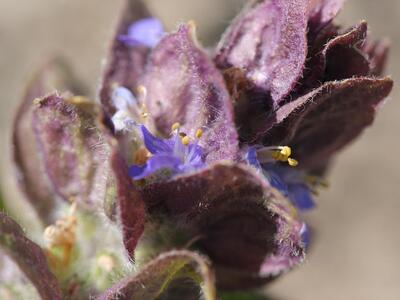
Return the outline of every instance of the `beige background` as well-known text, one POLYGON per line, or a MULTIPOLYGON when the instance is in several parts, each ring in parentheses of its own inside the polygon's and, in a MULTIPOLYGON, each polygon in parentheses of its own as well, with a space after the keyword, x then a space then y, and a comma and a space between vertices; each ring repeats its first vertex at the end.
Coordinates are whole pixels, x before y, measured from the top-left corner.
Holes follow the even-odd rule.
MULTIPOLYGON (((318 209, 310 216, 318 227, 319 238, 305 266, 291 273, 266 289, 277 300, 350 299, 376 300, 381 299, 400 299, 400 196, 399 153, 400 105, 397 87, 373 127, 356 143, 341 156, 331 175, 332 188, 321 195, 318 209)), ((94 91, 98 82, 102 58, 105 53, 108 38, 112 32, 118 10, 122 2, 118 0, 0 0, 0 78, 1 180, 9 198, 18 194, 10 193, 13 181, 6 165, 9 158, 9 125, 24 84, 36 66, 52 53, 61 53, 69 59, 82 79, 89 83, 94 91)), ((349 0, 340 18, 349 25, 361 19, 367 19, 374 36, 389 36, 393 43, 391 62, 388 72, 400 83, 400 0, 349 0)), ((179 20, 195 19, 199 25, 201 39, 209 42, 213 37, 204 33, 226 25, 240 0, 150 0, 150 4, 155 8, 156 14, 164 19, 170 28, 179 20)))

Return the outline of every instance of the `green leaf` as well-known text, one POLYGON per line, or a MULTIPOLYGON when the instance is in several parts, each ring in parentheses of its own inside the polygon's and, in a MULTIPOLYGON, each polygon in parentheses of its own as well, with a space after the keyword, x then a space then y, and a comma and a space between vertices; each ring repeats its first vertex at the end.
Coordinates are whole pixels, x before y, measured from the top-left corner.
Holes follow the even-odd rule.
POLYGON ((196 253, 183 250, 174 250, 160 255, 145 266, 140 272, 133 276, 121 280, 98 297, 97 300, 150 300, 157 299, 166 292, 168 288, 175 280, 182 279, 190 279, 200 286, 205 300, 216 300, 216 295, 214 279, 214 274, 210 269, 208 260, 196 253))

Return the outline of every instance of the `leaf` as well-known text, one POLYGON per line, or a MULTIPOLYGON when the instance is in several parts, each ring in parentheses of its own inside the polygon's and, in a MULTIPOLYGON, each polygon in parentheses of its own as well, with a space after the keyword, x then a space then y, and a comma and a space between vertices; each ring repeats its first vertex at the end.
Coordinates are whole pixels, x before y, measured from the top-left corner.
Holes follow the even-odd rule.
POLYGON ((139 239, 143 233, 145 220, 145 209, 143 200, 141 195, 131 180, 128 175, 128 170, 126 165, 117 151, 114 150, 111 157, 111 167, 114 175, 117 194, 117 201, 119 221, 120 221, 122 227, 123 239, 125 247, 129 255, 133 260, 135 251, 139 239))
POLYGON ((194 32, 194 25, 190 23, 186 25, 180 25, 176 32, 166 36, 154 49, 150 56, 146 71, 141 81, 147 90, 147 95, 143 101, 149 112, 148 121, 152 123, 156 129, 167 136, 171 133, 171 125, 178 122, 182 125, 182 129, 185 133, 194 138, 197 129, 203 129, 203 135, 199 142, 205 149, 207 162, 222 159, 235 159, 238 152, 238 139, 233 118, 233 110, 229 94, 226 88, 223 77, 203 50, 199 48, 194 32))
POLYGON ((62 299, 60 288, 56 279, 49 269, 46 258, 41 248, 37 244, 26 238, 21 227, 4 213, 0 211, 0 249, 4 251, 18 265, 21 270, 34 285, 43 300, 55 300, 62 299))
POLYGON ((67 201, 74 201, 87 208, 97 208, 106 195, 105 185, 106 187, 108 160, 110 151, 107 140, 96 121, 95 105, 83 97, 71 97, 66 99, 56 94, 52 94, 35 102, 34 113, 34 128, 36 137, 45 167, 45 171, 56 193, 63 199, 67 201))
POLYGON ((343 6, 346 0, 311 0, 309 6, 309 10, 310 26, 313 31, 317 31, 333 20, 339 12, 343 6))
POLYGON ((149 263, 137 274, 131 277, 127 277, 114 285, 96 299, 99 300, 140 300, 144 299, 149 300, 156 299, 165 292, 169 285, 175 280, 189 278, 202 287, 203 296, 207 300, 215 300, 216 296, 213 273, 210 269, 208 260, 196 253, 183 250, 174 250, 160 255, 149 263))
POLYGON ((139 76, 143 73, 145 64, 149 49, 142 46, 130 46, 120 41, 119 36, 127 32, 129 25, 138 20, 149 16, 150 15, 145 5, 142 0, 124 0, 124 5, 121 14, 117 30, 111 42, 109 53, 106 61, 106 65, 102 76, 99 97, 104 110, 109 118, 114 114, 115 110, 111 97, 112 88, 115 83, 135 91, 137 87, 139 76))
POLYGON ((325 162, 336 152, 358 137, 366 127, 372 124, 377 109, 392 90, 393 82, 390 78, 379 79, 369 78, 354 78, 341 81, 330 82, 298 99, 283 106, 267 122, 267 130, 260 136, 265 144, 290 144, 294 150, 294 155, 300 162, 300 167, 311 168, 325 162))
MULTIPOLYGON (((253 90, 260 90, 269 93, 274 107, 282 101, 291 91, 302 74, 307 54, 307 12, 308 0, 279 0, 275 1, 265 0, 263 1, 253 1, 233 22, 224 35, 217 48, 217 53, 215 59, 219 67, 225 69, 232 67, 243 69, 246 73, 248 80, 254 85, 253 90)), ((264 96, 266 102, 268 96, 264 96)))
POLYGON ((174 226, 188 235, 199 238, 195 245, 211 259, 216 269, 218 286, 224 289, 240 289, 257 287, 265 283, 301 262, 304 256, 303 247, 300 237, 301 224, 289 201, 274 189, 270 187, 267 181, 251 167, 244 165, 225 162, 221 162, 210 165, 207 169, 195 173, 179 176, 169 181, 146 185, 143 190, 143 197, 150 215, 155 216, 162 214, 167 222, 167 226, 174 226))
POLYGON ((79 92, 84 89, 79 85, 66 64, 61 59, 51 59, 37 72, 27 87, 24 96, 15 116, 13 125, 12 146, 13 159, 17 172, 17 177, 19 185, 25 196, 36 210, 40 217, 47 223, 51 223, 52 219, 51 216, 54 204, 54 197, 48 182, 44 180, 42 175, 44 172, 38 152, 32 127, 32 114, 33 100, 57 89, 61 91, 69 90, 79 92))

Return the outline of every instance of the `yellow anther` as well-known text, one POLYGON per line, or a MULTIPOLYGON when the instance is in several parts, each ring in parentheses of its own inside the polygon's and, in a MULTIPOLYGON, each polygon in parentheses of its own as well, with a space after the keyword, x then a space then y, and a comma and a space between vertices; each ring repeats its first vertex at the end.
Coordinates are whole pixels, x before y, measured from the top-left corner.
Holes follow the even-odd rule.
POLYGON ((292 158, 288 158, 287 161, 290 166, 295 167, 298 165, 298 161, 292 158))
POLYGON ((147 90, 145 86, 141 85, 140 84, 137 88, 137 93, 143 96, 146 96, 147 94, 147 90))
POLYGON ((172 131, 175 131, 179 129, 181 125, 179 124, 181 123, 178 122, 174 123, 171 127, 172 131))
POLYGON ((203 130, 201 129, 197 129, 196 134, 195 132, 195 136, 198 140, 199 139, 201 138, 203 134, 203 130))
POLYGON ((281 154, 286 157, 288 158, 290 157, 292 152, 290 147, 286 146, 285 146, 281 148, 280 154, 281 154))
POLYGON ((148 113, 146 112, 142 112, 141 116, 143 117, 141 118, 147 118, 148 117, 148 113))
POLYGON ((186 146, 187 145, 190 143, 190 138, 188 136, 184 136, 183 138, 182 136, 181 142, 182 140, 182 144, 186 146))

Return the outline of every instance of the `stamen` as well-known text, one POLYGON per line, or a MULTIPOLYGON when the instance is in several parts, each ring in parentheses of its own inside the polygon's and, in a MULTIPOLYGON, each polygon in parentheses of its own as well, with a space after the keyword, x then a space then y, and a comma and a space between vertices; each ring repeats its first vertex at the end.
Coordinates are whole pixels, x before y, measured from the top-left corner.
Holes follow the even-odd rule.
POLYGON ((147 95, 147 90, 145 86, 141 85, 140 84, 137 88, 137 93, 141 96, 145 98, 147 95))
POLYGON ((186 146, 189 145, 190 141, 190 138, 187 136, 185 136, 181 138, 181 140, 182 144, 186 146))
POLYGON ((294 167, 296 167, 298 165, 298 161, 292 158, 288 158, 287 161, 289 165, 289 166, 294 167))
POLYGON ((176 130, 180 129, 181 126, 179 122, 174 123, 171 127, 172 131, 176 131, 176 130))
POLYGON ((294 167, 298 165, 298 161, 290 157, 292 155, 292 151, 290 147, 288 146, 272 146, 270 147, 265 147, 258 150, 257 151, 257 157, 258 161, 262 164, 276 161, 281 162, 287 162, 289 165, 294 167))
POLYGON ((150 157, 151 156, 150 152, 144 147, 142 147, 135 151, 133 158, 133 163, 137 165, 144 165, 150 157))
POLYGON ((199 130, 198 128, 195 134, 195 136, 198 140, 199 139, 201 138, 203 134, 203 130, 199 128, 199 130))

